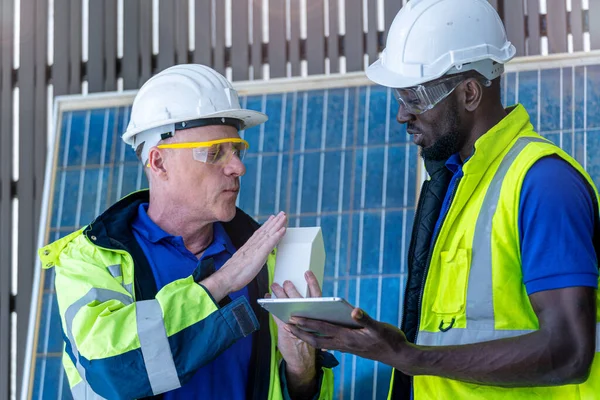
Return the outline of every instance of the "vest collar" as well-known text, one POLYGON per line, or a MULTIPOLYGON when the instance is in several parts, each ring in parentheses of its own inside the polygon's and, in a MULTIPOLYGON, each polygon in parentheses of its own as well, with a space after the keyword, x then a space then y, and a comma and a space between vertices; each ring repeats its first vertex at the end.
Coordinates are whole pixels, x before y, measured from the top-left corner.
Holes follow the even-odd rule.
POLYGON ((469 158, 462 168, 465 175, 472 174, 480 175, 484 173, 490 165, 509 148, 519 134, 525 130, 533 130, 530 121, 529 115, 524 107, 520 104, 507 108, 507 114, 502 120, 483 135, 475 142, 473 156, 469 158))

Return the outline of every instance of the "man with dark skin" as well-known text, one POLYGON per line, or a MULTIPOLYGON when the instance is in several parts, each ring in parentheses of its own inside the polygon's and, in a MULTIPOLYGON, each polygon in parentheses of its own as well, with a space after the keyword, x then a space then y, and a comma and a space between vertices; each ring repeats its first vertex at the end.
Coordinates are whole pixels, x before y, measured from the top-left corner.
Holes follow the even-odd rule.
POLYGON ((514 47, 507 41, 505 31, 494 9, 485 0, 412 0, 399 13, 392 24, 382 57, 366 71, 371 81, 394 88, 399 104, 397 119, 418 146, 431 179, 424 184, 415 216, 404 305, 402 329, 373 319, 357 307, 351 315, 363 328, 351 329, 316 320, 292 318, 286 329, 313 347, 346 352, 391 365, 394 369, 390 399, 481 398, 547 398, 600 399, 600 298, 597 292, 599 243, 598 194, 591 179, 576 161, 534 132, 525 109, 520 104, 506 109, 501 104, 500 78, 502 65, 514 56, 514 47), (410 42, 435 44, 425 56, 415 55, 419 50, 410 42), (448 64, 438 62, 451 53, 448 64), (471 57, 460 62, 461 53, 471 57))
MULTIPOLYGON (((351 316, 364 328, 350 329, 314 320, 293 317, 288 328, 294 335, 315 347, 342 351, 385 363, 408 375, 435 375, 472 383, 510 387, 581 383, 587 379, 595 348, 596 306, 596 290, 589 287, 573 287, 533 293, 530 300, 539 320, 540 329, 527 335, 493 341, 457 346, 418 346, 408 342, 400 329, 389 324, 376 321, 359 308, 354 309, 351 316), (302 329, 314 330, 325 336, 312 335, 302 329)), ((396 121, 407 126, 407 131, 421 148, 423 157, 447 157, 458 152, 463 160, 470 156, 475 141, 507 115, 500 101, 500 85, 497 79, 488 90, 472 77, 456 89, 454 95, 448 97, 427 113, 414 115, 405 112, 404 107, 399 108, 396 121)))

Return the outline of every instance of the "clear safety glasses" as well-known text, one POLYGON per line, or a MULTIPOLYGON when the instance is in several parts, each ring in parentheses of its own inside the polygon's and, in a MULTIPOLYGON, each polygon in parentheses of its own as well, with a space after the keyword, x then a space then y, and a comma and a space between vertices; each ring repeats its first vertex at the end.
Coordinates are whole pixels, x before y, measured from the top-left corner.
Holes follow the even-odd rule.
POLYGON ((249 147, 248 142, 242 139, 236 138, 229 138, 203 142, 193 142, 166 144, 158 145, 157 148, 168 149, 193 149, 193 158, 198 161, 208 164, 217 165, 224 165, 228 163, 233 155, 237 156, 242 161, 249 147))
MULTIPOLYGON (((463 74, 446 77, 429 83, 407 88, 394 89, 396 99, 400 105, 403 105, 410 114, 421 114, 433 108, 452 93, 462 82, 472 77, 463 74)), ((491 84, 488 79, 481 82, 488 88, 491 84)))

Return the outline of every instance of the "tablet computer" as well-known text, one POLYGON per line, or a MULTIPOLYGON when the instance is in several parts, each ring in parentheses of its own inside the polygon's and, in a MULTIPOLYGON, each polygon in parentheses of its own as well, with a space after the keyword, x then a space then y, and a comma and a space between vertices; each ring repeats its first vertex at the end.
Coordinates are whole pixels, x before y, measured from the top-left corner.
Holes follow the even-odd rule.
POLYGON ((258 302, 261 306, 284 322, 289 322, 290 317, 301 317, 323 321, 352 328, 361 328, 361 326, 352 319, 351 314, 354 307, 347 302, 343 298, 335 297, 319 297, 315 298, 290 298, 280 299, 276 298, 264 299, 258 299, 258 302))

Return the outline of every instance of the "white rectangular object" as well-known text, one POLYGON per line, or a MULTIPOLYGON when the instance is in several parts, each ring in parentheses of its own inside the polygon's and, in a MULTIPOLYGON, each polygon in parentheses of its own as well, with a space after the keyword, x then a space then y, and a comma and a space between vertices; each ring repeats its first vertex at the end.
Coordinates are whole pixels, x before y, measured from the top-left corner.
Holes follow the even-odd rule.
POLYGON ((313 272, 317 279, 321 288, 323 283, 325 260, 325 250, 321 227, 302 227, 300 228, 288 228, 285 235, 278 245, 274 278, 274 282, 282 286, 284 281, 288 280, 292 282, 300 294, 305 297, 309 296, 307 283, 304 276, 305 272, 309 270, 313 272))

